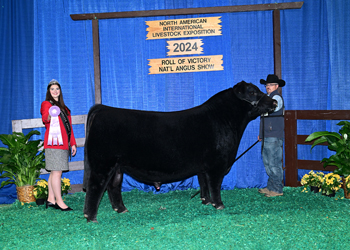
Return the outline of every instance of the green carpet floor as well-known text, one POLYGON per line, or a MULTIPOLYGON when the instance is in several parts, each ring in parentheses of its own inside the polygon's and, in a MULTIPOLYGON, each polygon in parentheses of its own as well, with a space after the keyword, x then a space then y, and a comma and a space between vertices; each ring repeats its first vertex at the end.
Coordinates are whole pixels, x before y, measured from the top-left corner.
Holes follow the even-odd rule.
POLYGON ((197 190, 176 191, 163 194, 147 193, 135 190, 123 193, 124 204, 130 212, 123 214, 117 214, 112 209, 106 192, 99 207, 97 219, 99 223, 87 223, 83 215, 85 193, 77 193, 65 196, 66 202, 74 211, 64 212, 51 208, 47 209, 43 206, 38 206, 34 203, 22 204, 17 201, 11 205, 0 207, 0 249, 161 249, 316 249, 350 249, 350 200, 343 197, 343 191, 338 192, 334 198, 325 197, 319 194, 301 192, 302 187, 296 188, 285 187, 283 197, 268 198, 258 193, 258 189, 236 189, 222 192, 222 198, 226 208, 219 211, 210 206, 202 206, 199 196, 189 199, 197 190))

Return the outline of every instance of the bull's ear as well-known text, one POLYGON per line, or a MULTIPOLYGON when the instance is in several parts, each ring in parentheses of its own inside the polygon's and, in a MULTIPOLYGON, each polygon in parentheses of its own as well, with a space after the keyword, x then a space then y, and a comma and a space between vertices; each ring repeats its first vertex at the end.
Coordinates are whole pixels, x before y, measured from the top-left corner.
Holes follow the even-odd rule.
POLYGON ((234 92, 237 93, 242 92, 242 88, 240 83, 239 83, 233 86, 233 88, 234 92))

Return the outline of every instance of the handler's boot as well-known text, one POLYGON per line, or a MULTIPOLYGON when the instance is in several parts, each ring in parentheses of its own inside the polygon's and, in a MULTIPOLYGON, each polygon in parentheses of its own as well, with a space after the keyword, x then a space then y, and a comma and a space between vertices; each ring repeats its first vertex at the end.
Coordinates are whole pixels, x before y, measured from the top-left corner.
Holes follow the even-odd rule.
POLYGON ((283 193, 279 193, 272 191, 268 191, 265 195, 266 197, 270 197, 283 196, 283 193))
POLYGON ((266 188, 261 188, 263 189, 259 189, 258 192, 262 194, 265 194, 269 192, 270 191, 266 188))

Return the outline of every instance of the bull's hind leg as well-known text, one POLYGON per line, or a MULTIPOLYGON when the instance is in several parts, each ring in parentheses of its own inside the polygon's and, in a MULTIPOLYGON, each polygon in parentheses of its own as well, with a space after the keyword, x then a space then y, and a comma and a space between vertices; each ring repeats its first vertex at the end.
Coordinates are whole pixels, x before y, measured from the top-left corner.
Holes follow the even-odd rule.
POLYGON ((88 180, 85 200, 84 211, 84 215, 87 219, 88 223, 90 221, 97 222, 96 218, 97 216, 98 207, 109 180, 108 174, 100 174, 93 171, 91 171, 90 175, 88 180))
POLYGON ((214 171, 210 171, 212 172, 206 174, 207 180, 208 180, 208 184, 211 196, 212 205, 217 209, 224 209, 225 207, 221 199, 221 187, 223 179, 223 176, 214 171))
POLYGON ((202 204, 206 205, 211 204, 210 193, 209 194, 208 182, 205 174, 201 173, 197 175, 199 184, 200 186, 200 195, 202 202, 202 204))
POLYGON ((122 198, 121 191, 123 179, 123 173, 120 172, 120 169, 117 169, 107 186, 108 195, 111 203, 114 210, 120 213, 128 212, 127 208, 124 206, 122 198))

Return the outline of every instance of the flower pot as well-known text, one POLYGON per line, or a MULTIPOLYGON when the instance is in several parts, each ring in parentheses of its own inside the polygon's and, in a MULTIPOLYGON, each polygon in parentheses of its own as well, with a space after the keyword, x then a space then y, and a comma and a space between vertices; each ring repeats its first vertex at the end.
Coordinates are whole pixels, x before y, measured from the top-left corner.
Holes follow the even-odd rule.
POLYGON ((45 200, 47 199, 43 198, 38 198, 40 199, 36 199, 36 203, 38 206, 43 205, 45 204, 45 200))
POLYGON ((30 203, 31 202, 35 202, 36 200, 33 194, 33 192, 34 186, 29 185, 25 185, 25 186, 18 187, 16 186, 17 193, 17 197, 20 202, 30 203))
POLYGON ((341 179, 343 180, 342 187, 344 191, 344 197, 348 199, 350 199, 350 192, 348 192, 346 185, 345 178, 343 178, 341 179))
POLYGON ((333 192, 329 194, 323 193, 321 194, 328 197, 335 197, 335 193, 333 190, 333 192))
POLYGON ((310 186, 310 188, 311 192, 318 193, 319 191, 319 187, 314 186, 310 186))

